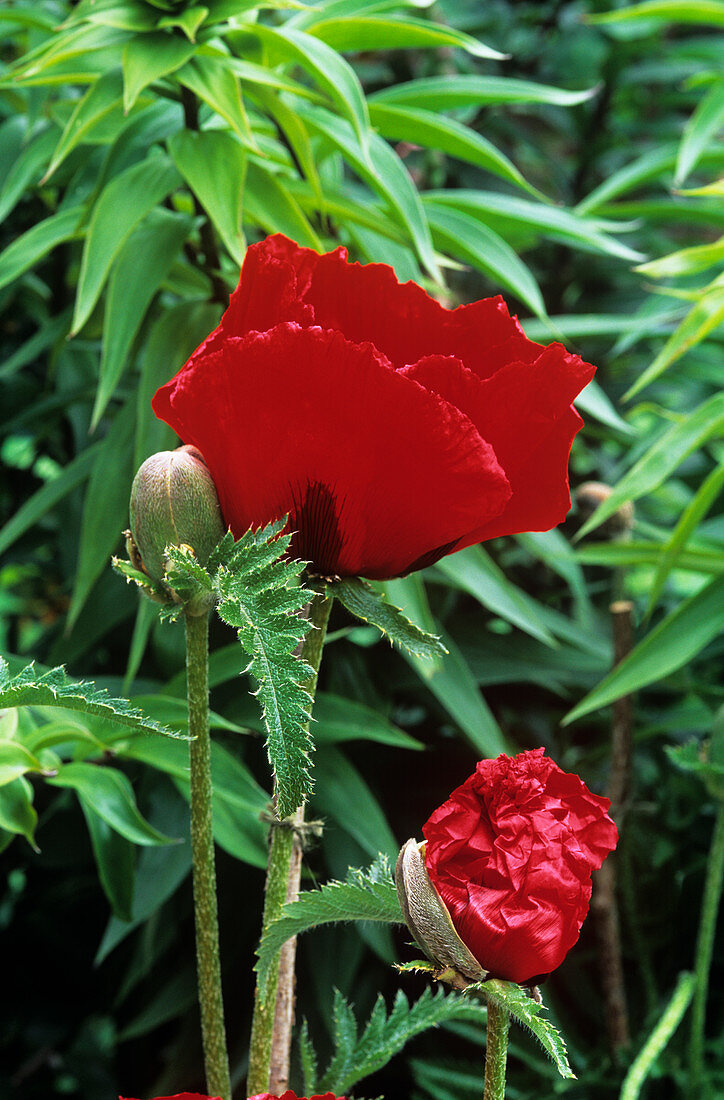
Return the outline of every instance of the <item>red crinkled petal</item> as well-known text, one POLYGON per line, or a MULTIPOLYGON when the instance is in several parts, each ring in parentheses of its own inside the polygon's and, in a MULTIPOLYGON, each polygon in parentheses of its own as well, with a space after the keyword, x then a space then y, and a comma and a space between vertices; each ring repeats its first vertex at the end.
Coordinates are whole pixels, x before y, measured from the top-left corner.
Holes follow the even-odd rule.
POLYGON ((428 354, 454 355, 481 378, 487 378, 511 361, 528 362, 537 359, 542 347, 526 338, 516 319, 511 317, 500 295, 448 311, 414 282, 399 283, 390 265, 348 263, 345 247, 321 255, 278 234, 247 248, 240 281, 217 332, 238 336, 252 330, 263 331, 284 320, 338 330, 353 342, 372 342, 398 370, 428 354))
POLYGON ((228 337, 215 350, 199 352, 153 399, 154 412, 203 453, 216 485, 224 518, 236 535, 289 512, 294 552, 324 574, 359 575, 382 579, 402 574, 447 552, 466 531, 497 516, 506 506, 510 490, 490 445, 484 442, 469 419, 446 400, 392 369, 381 353, 369 344, 354 344, 338 333, 285 322, 264 333, 252 332, 241 339, 228 337))
POLYGON ((336 328, 354 342, 371 341, 397 369, 416 362, 423 356, 436 353, 455 356, 482 378, 488 377, 505 364, 514 360, 525 361, 537 357, 541 349, 526 338, 516 319, 511 318, 503 298, 498 296, 448 310, 413 282, 399 283, 393 269, 389 265, 348 263, 346 249, 340 248, 309 261, 309 249, 285 247, 285 255, 299 273, 298 289, 314 312, 315 323, 324 328, 336 328))
MULTIPOLYGON (((307 1098, 298 1098, 294 1092, 288 1090, 280 1097, 268 1093, 256 1095, 248 1098, 248 1100, 307 1100, 307 1098)), ((308 1099, 310 1100, 345 1100, 345 1097, 336 1097, 330 1092, 323 1095, 316 1094, 308 1099)))
MULTIPOLYGON (((159 1097, 153 1099, 155 1100, 221 1100, 220 1097, 211 1098, 203 1094, 185 1092, 180 1094, 174 1094, 173 1096, 165 1097, 159 1097)), ((119 1100, 126 1100, 126 1098, 119 1097, 119 1100)))
POLYGON ((572 441, 583 422, 571 405, 572 400, 591 379, 596 369, 558 344, 540 350, 537 360, 530 362, 509 362, 488 379, 481 380, 471 371, 452 371, 445 356, 428 356, 404 370, 405 374, 453 403, 473 421, 482 437, 491 443, 511 485, 512 495, 504 511, 493 518, 476 524, 454 549, 499 536, 524 531, 550 530, 564 519, 569 509, 568 462, 572 441))
POLYGON ((579 777, 563 772, 540 750, 480 762, 475 772, 430 818, 424 827, 426 867, 451 915, 456 930, 483 967, 498 976, 522 983, 558 967, 578 938, 591 896, 591 873, 615 846, 618 831, 606 812, 610 802, 589 792, 579 777))

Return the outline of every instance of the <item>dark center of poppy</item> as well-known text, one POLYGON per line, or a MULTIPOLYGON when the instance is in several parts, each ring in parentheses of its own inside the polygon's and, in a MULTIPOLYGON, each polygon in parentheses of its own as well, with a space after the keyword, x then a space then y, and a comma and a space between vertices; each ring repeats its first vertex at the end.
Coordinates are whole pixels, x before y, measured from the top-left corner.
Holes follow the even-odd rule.
POLYGON ((291 486, 293 506, 290 512, 290 529, 293 533, 291 545, 296 556, 309 562, 311 570, 323 576, 332 576, 338 572, 340 556, 344 540, 339 525, 339 517, 344 501, 338 502, 332 490, 320 481, 308 481, 305 486, 291 486))

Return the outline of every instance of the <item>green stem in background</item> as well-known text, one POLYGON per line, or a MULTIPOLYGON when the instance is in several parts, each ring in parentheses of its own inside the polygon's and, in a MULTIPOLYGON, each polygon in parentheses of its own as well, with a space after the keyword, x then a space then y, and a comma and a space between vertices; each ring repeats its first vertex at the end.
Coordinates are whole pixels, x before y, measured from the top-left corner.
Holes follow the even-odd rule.
POLYGON ((193 616, 187 613, 185 617, 187 656, 187 684, 190 740, 190 791, 194 910, 195 918, 198 987, 207 1091, 210 1095, 231 1100, 231 1089, 225 1031, 221 984, 214 846, 212 827, 212 794, 210 740, 208 720, 208 614, 193 616))
MULTIPOLYGON (((643 1085, 682 1019, 692 998, 696 980, 693 974, 686 972, 680 975, 676 988, 669 1002, 644 1046, 631 1065, 624 1080, 619 1096, 619 1100, 638 1100, 643 1085)), ((688 1090, 686 1095, 699 1100, 701 1094, 688 1090)))
POLYGON ((724 879, 724 801, 720 801, 709 854, 695 958, 696 985, 692 1009, 690 1049, 690 1087, 692 1096, 703 1095, 701 1088, 704 1072, 704 1040, 706 1008, 709 978, 719 907, 724 879))
POLYGON ((501 1005, 496 1003, 492 998, 487 998, 487 1030, 484 1089, 483 1100, 504 1100, 506 1072, 508 1037, 510 1022, 510 1013, 501 1005))
MULTIPOLYGON (((295 940, 289 940, 269 970, 268 977, 262 987, 257 983, 250 1047, 247 1095, 269 1092, 280 1095, 287 1089, 294 999, 295 940)), ((295 899, 299 889, 302 849, 300 834, 304 819, 303 805, 289 821, 272 827, 266 879, 262 934, 273 920, 279 917, 285 903, 295 899)), ((303 642, 301 656, 312 668, 313 674, 306 683, 307 691, 314 697, 332 599, 321 594, 314 597, 309 608, 309 618, 312 625, 303 642)))

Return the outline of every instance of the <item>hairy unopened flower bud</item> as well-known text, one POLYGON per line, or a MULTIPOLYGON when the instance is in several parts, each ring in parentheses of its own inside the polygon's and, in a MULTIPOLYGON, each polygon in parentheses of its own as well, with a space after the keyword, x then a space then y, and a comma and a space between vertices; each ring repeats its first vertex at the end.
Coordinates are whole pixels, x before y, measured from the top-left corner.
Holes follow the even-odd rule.
POLYGON ((484 981, 486 973, 456 932, 449 913, 427 872, 424 858, 425 844, 410 838, 401 849, 396 865, 395 876, 398 895, 407 926, 417 943, 432 961, 444 968, 450 968, 470 981, 484 981))
MULTIPOLYGON (((596 510, 601 504, 611 496, 612 488, 603 482, 589 481, 580 485, 574 494, 581 521, 585 522, 596 510)), ((601 526, 599 530, 599 536, 603 538, 619 538, 629 533, 633 527, 634 521, 634 506, 632 501, 625 501, 614 514, 607 519, 601 526)))
POLYGON ((184 446, 172 451, 159 452, 147 459, 139 469, 133 482, 130 504, 131 532, 142 569, 157 583, 164 584, 165 548, 170 545, 191 547, 200 564, 205 564, 212 550, 224 534, 225 529, 214 483, 200 452, 194 446, 184 446))

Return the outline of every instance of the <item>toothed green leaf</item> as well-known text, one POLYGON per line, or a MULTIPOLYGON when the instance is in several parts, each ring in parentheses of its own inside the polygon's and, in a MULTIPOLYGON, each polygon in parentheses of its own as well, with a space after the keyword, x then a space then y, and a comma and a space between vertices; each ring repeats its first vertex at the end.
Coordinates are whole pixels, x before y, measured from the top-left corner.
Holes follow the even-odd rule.
POLYGON ((368 582, 358 578, 346 578, 330 584, 329 591, 335 595, 350 613, 364 622, 374 625, 389 638, 390 642, 418 657, 430 659, 437 659, 448 652, 439 637, 426 632, 409 620, 400 609, 389 603, 383 595, 372 588, 368 582))
POLYGON ((476 1023, 482 1032, 486 1016, 484 1007, 473 1000, 440 989, 435 994, 429 986, 416 1002, 410 1003, 402 990, 398 991, 389 1015, 383 997, 379 995, 362 1033, 358 1035, 357 1023, 351 1008, 339 991, 335 991, 334 1012, 336 1049, 330 1065, 316 1088, 322 1091, 332 1090, 336 1094, 346 1093, 361 1079, 377 1071, 402 1049, 410 1039, 431 1027, 452 1019, 465 1020, 476 1023))
POLYGON ((271 923, 264 934, 258 952, 259 960, 255 968, 259 971, 259 987, 263 986, 270 965, 279 950, 288 939, 323 924, 360 920, 402 924, 403 918, 388 860, 383 854, 365 871, 351 869, 345 882, 332 881, 318 889, 303 892, 297 900, 286 904, 279 919, 271 923))
POLYGON ((284 817, 293 813, 311 794, 312 785, 309 755, 314 743, 309 730, 312 700, 307 683, 313 671, 295 652, 310 628, 309 622, 299 613, 309 601, 310 593, 301 586, 300 577, 305 563, 284 558, 291 536, 280 534, 287 522, 283 519, 256 531, 249 531, 236 542, 227 533, 211 556, 208 564, 218 601, 218 613, 226 623, 236 628, 241 645, 250 658, 248 669, 259 684, 257 694, 268 736, 267 745, 269 759, 277 781, 279 815, 284 817))
POLYGON ((8 663, 0 656, 0 709, 23 706, 56 706, 102 717, 116 723, 149 733, 159 733, 172 737, 189 738, 147 717, 126 700, 110 697, 105 689, 97 689, 92 681, 75 681, 70 679, 61 665, 41 674, 37 672, 34 663, 29 664, 14 677, 10 677, 8 663))
POLYGON ((541 1016, 546 1010, 545 1006, 532 998, 522 987, 514 983, 497 979, 491 979, 484 982, 472 984, 465 992, 466 995, 482 992, 488 1001, 492 1001, 509 1012, 517 1021, 532 1032, 554 1063, 561 1077, 575 1080, 575 1075, 569 1066, 565 1044, 559 1032, 549 1021, 541 1016))

